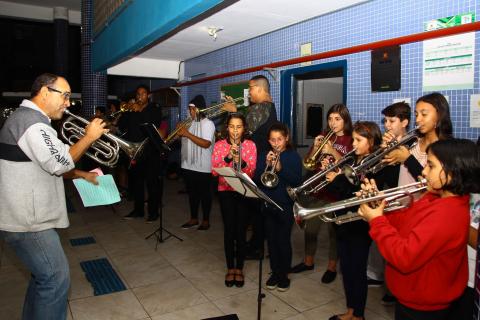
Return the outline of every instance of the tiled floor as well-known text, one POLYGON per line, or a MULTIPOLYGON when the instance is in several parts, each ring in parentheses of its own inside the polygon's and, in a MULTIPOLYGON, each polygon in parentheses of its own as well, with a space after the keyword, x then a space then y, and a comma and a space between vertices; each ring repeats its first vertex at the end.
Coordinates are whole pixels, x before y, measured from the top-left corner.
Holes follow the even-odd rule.
MULTIPOLYGON (((124 201, 114 206, 115 212, 109 207, 83 208, 73 190, 69 191, 78 210, 70 215, 71 226, 60 233, 70 264, 72 281, 69 304, 69 319, 82 320, 134 320, 138 319, 167 320, 202 319, 226 314, 235 313, 242 319, 257 319, 258 261, 247 261, 245 269, 246 281, 244 288, 227 288, 224 284, 225 265, 223 250, 223 233, 218 203, 215 199, 211 217, 212 226, 209 231, 182 230, 179 226, 186 221, 188 201, 186 194, 177 194, 184 186, 178 181, 166 181, 164 201, 164 227, 185 240, 181 242, 173 237, 158 245, 156 252, 154 238, 145 239, 159 224, 145 224, 143 220, 123 222, 120 217, 129 212, 133 203, 124 201), (129 290, 94 297, 92 288, 79 266, 82 261, 106 256, 129 290), (69 239, 93 235, 97 243, 74 247, 70 245, 69 239)), ((291 289, 283 293, 263 289, 266 296, 262 303, 262 319, 327 319, 332 315, 346 310, 341 277, 328 285, 322 284, 320 280, 326 265, 327 239, 326 228, 321 229, 315 270, 291 276, 291 289)), ((3 319, 19 319, 29 276, 9 248, 0 242, 0 313, 3 319)), ((374 320, 393 319, 393 307, 384 307, 379 303, 384 291, 380 288, 370 288, 365 319, 374 320)), ((292 237, 294 252, 294 263, 300 261, 303 253, 303 233, 295 226, 292 237)), ((263 269, 263 281, 267 278, 269 270, 267 259, 263 269)))

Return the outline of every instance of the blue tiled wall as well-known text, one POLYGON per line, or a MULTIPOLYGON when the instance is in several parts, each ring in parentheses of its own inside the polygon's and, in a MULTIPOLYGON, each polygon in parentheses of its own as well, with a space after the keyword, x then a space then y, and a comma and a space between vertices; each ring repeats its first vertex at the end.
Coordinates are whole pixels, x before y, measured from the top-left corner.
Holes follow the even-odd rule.
MULTIPOLYGON (((317 53, 422 32, 426 21, 463 13, 475 13, 477 21, 480 7, 480 1, 470 0, 432 0, 428 1, 416 0, 376 0, 335 12, 295 25, 186 61, 185 66, 185 75, 189 77, 202 73, 208 76, 287 59, 298 57, 300 44, 312 41, 312 52, 317 53)), ((422 60, 423 44, 422 42, 402 45, 402 82, 400 91, 381 93, 372 93, 370 87, 370 52, 365 52, 316 61, 315 64, 346 59, 348 64, 347 77, 347 103, 354 121, 361 119, 378 121, 380 117, 380 110, 391 103, 394 98, 410 97, 413 102, 422 95, 422 60)), ((480 32, 476 32, 475 65, 475 84, 472 90, 449 90, 441 92, 449 97, 455 136, 473 139, 477 139, 480 129, 469 127, 470 94, 479 94, 479 68, 480 32)), ((211 81, 182 89, 182 111, 184 115, 189 100, 200 91, 205 92, 206 101, 219 101, 219 91, 222 84, 247 80, 255 74, 245 74, 238 76, 211 81)), ((275 82, 266 72, 257 72, 268 76, 271 82, 273 100, 280 112, 280 81, 275 82)), ((296 68, 300 65, 291 65, 282 69, 296 68)))

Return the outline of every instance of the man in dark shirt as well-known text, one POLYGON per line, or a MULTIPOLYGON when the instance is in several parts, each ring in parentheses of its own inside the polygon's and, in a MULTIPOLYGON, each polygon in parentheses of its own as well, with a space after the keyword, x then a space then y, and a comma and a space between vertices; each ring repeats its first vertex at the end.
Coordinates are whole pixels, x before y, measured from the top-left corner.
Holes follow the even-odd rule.
MULTIPOLYGON (((158 212, 161 196, 162 198, 162 182, 160 177, 164 166, 164 161, 161 153, 150 141, 146 146, 143 155, 133 163, 131 163, 129 171, 129 186, 134 198, 134 209, 124 219, 144 218, 144 185, 146 182, 148 197, 148 213, 147 224, 157 220, 159 216, 158 212)), ((148 103, 149 88, 142 85, 137 88, 136 93, 136 99, 131 106, 132 112, 125 113, 119 120, 119 129, 125 133, 124 138, 131 142, 141 142, 147 137, 141 125, 145 123, 152 123, 158 129, 161 136, 164 137, 166 133, 166 128, 161 128, 162 117, 160 108, 153 103, 148 103)))

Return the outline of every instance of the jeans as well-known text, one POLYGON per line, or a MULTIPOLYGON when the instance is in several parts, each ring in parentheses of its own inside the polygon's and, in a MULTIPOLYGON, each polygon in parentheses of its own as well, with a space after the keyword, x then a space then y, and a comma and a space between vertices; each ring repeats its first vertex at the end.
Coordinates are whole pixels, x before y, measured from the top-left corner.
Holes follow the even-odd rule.
POLYGON ((70 286, 70 281, 69 266, 57 233, 53 228, 45 231, 35 232, 12 232, 0 231, 0 235, 5 241, 15 252, 17 256, 31 272, 31 276, 24 303, 22 319, 27 320, 57 320, 66 319, 68 291, 70 286))

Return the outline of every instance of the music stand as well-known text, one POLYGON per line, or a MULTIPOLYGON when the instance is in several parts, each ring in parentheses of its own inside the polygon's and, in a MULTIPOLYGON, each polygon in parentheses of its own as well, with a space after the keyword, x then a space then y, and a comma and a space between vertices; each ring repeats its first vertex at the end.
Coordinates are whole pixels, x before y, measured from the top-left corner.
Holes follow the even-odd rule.
MULTIPOLYGON (((153 145, 159 152, 164 153, 171 151, 170 147, 168 146, 160 135, 156 127, 151 123, 145 123, 141 124, 141 128, 153 145)), ((159 207, 159 227, 152 233, 145 237, 145 239, 149 239, 150 237, 155 236, 156 242, 155 250, 157 250, 158 244, 162 243, 166 240, 171 237, 177 238, 180 242, 184 240, 174 234, 163 227, 163 201, 161 201, 159 207), (167 235, 164 239, 163 232, 167 233, 167 235)), ((163 199, 163 195, 161 198, 163 199)), ((163 193, 163 186, 162 191, 163 193)))
MULTIPOLYGON (((258 198, 273 206, 274 206, 283 212, 283 208, 280 206, 263 192, 257 186, 251 179, 249 176, 242 172, 235 171, 230 167, 224 167, 222 168, 213 168, 219 175, 224 177, 227 183, 236 191, 246 197, 254 198, 258 198)), ((262 248, 260 253, 259 264, 258 286, 257 305, 257 319, 260 320, 261 318, 261 307, 262 299, 265 298, 265 294, 262 293, 262 274, 264 253, 262 248)))

